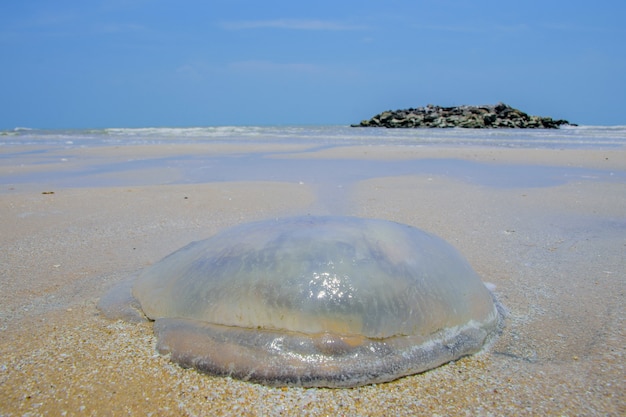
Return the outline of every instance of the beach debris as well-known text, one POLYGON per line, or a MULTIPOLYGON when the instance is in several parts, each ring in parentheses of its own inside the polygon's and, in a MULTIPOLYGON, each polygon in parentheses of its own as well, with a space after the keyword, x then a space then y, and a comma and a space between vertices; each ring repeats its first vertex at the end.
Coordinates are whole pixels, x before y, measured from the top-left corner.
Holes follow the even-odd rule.
POLYGON ((451 107, 443 107, 430 104, 424 107, 382 112, 368 120, 364 120, 351 127, 376 127, 399 128, 451 128, 455 127, 464 128, 534 128, 553 129, 558 128, 562 125, 574 125, 565 120, 555 120, 550 117, 531 116, 504 103, 499 103, 495 105, 488 105, 474 106, 466 105, 451 107))
POLYGON ((268 220, 240 225, 207 239, 189 244, 142 271, 135 282, 128 281, 101 299, 99 306, 106 315, 115 319, 127 304, 130 320, 137 320, 139 310, 154 322, 158 351, 184 367, 192 367, 207 373, 275 386, 350 387, 393 380, 403 376, 419 373, 478 351, 498 332, 500 316, 492 295, 469 265, 454 248, 441 239, 411 226, 384 220, 334 216, 302 216, 268 220))
POLYGON ((42 194, 44 195, 48 195, 55 194, 54 191, 43 191, 42 194))

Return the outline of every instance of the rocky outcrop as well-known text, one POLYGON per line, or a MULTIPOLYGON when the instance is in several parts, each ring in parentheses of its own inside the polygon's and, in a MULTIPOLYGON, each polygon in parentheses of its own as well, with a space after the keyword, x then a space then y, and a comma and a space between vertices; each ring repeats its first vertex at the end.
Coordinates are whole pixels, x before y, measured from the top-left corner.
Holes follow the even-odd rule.
POLYGON ((451 128, 455 127, 466 128, 534 128, 553 129, 558 128, 562 125, 571 125, 567 120, 554 120, 549 117, 531 116, 502 102, 495 105, 443 107, 430 104, 424 107, 393 111, 386 111, 352 126, 357 127, 417 128, 451 128))

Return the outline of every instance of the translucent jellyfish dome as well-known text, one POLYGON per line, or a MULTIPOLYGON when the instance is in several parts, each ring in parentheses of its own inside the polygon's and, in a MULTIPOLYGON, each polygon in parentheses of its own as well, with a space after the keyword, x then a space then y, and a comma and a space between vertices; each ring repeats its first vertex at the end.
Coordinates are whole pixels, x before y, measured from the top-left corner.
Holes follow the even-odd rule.
POLYGON ((273 385, 348 387, 387 381, 424 371, 477 351, 497 332, 499 316, 492 296, 469 265, 454 248, 439 238, 410 226, 388 221, 351 217, 304 216, 270 220, 240 225, 202 241, 195 242, 171 254, 142 272, 131 291, 147 317, 154 320, 159 352, 170 354, 173 361, 208 373, 273 385))

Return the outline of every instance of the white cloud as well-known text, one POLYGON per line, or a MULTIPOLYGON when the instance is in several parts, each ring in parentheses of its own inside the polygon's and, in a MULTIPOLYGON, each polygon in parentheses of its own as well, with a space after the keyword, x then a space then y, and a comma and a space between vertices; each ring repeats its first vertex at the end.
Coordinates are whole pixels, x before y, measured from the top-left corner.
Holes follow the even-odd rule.
POLYGON ((364 26, 354 25, 335 21, 331 21, 304 19, 277 19, 273 20, 261 20, 239 21, 233 21, 223 22, 220 24, 222 28, 230 30, 263 29, 278 29, 301 30, 343 31, 350 30, 361 30, 366 28, 364 26))
POLYGON ((299 73, 311 74, 324 72, 324 68, 313 64, 305 63, 279 63, 271 61, 261 60, 249 60, 247 61, 243 61, 233 62, 229 64, 229 68, 236 71, 253 72, 276 72, 299 73))
POLYGON ((269 77, 281 77, 288 78, 292 77, 310 80, 327 80, 325 81, 338 80, 353 81, 361 78, 362 74, 359 70, 354 68, 331 64, 299 62, 278 62, 267 60, 244 60, 229 63, 223 68, 231 74, 237 74, 246 77, 252 76, 269 77))
POLYGON ((204 62, 198 61, 181 63, 173 69, 173 75, 180 80, 192 82, 226 79, 248 79, 258 77, 270 79, 274 77, 307 79, 308 80, 320 79, 327 80, 356 80, 363 76, 358 69, 338 65, 304 62, 278 62, 270 60, 251 60, 234 61, 226 63, 204 62))
POLYGON ((199 80, 204 78, 201 70, 196 66, 189 64, 185 64, 178 67, 175 71, 178 76, 185 79, 194 80, 199 80))
POLYGON ((436 31, 466 33, 492 33, 515 32, 525 31, 529 29, 527 25, 520 24, 518 25, 510 25, 508 26, 504 25, 488 26, 489 25, 481 26, 453 25, 420 25, 414 26, 418 29, 436 31))

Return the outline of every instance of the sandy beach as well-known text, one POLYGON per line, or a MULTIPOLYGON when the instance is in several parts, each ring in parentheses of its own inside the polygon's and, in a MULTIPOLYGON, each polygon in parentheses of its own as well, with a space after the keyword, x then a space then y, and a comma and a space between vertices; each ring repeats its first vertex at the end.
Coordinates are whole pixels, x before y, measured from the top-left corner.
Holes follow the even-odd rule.
POLYGON ((0 151, 16 153, 0 165, 0 176, 19 175, 19 182, 4 181, 0 195, 0 416, 42 415, 334 415, 357 416, 406 415, 626 415, 626 151, 622 149, 512 149, 481 147, 342 146, 319 149, 307 144, 249 144, 232 145, 192 144, 47 149, 43 158, 35 145, 0 151), (502 334, 488 350, 427 372, 388 383, 349 389, 272 388, 183 369, 156 353, 151 323, 130 323, 108 320, 95 306, 105 291, 187 243, 208 237, 225 228, 248 221, 307 213, 350 215, 391 220, 416 226, 444 238, 465 256, 484 281, 492 284, 507 313, 502 334))

